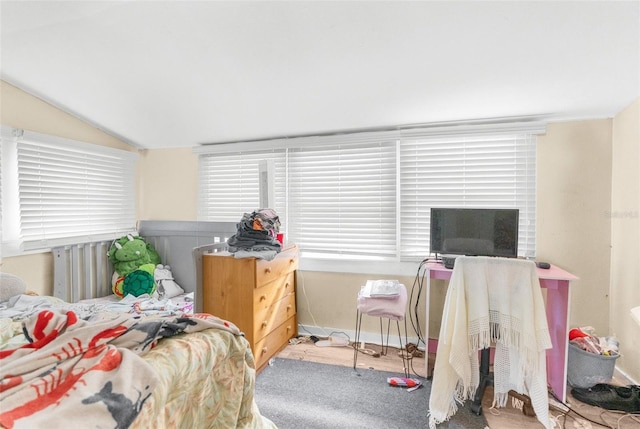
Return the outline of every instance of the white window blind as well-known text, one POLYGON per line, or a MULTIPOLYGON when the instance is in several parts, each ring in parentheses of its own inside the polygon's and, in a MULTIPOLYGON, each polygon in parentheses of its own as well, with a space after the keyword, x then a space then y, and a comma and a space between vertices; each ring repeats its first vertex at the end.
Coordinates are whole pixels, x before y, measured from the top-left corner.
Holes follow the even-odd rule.
POLYGON ((238 221, 243 213, 258 208, 258 161, 270 156, 277 157, 277 210, 284 222, 288 240, 298 244, 304 256, 351 260, 386 261, 419 261, 429 256, 430 207, 518 208, 520 212, 519 239, 519 255, 535 256, 535 135, 545 130, 541 124, 512 125, 514 124, 448 129, 417 129, 360 133, 217 145, 198 148, 200 172, 199 220, 238 221))
POLYGON ((294 242, 308 255, 346 255, 363 258, 394 257, 397 243, 396 158, 397 133, 364 133, 358 134, 321 137, 286 139, 255 143, 255 147, 268 146, 269 150, 247 150, 247 144, 237 144, 243 149, 235 152, 229 148, 237 145, 218 145, 196 149, 199 156, 199 220, 239 221, 243 213, 258 209, 258 163, 264 159, 273 160, 274 170, 275 209, 279 215, 288 241, 294 242))
POLYGON ((136 153, 34 133, 26 132, 17 144, 20 233, 24 250, 40 249, 71 242, 78 238, 91 237, 96 238, 113 237, 135 230, 136 223, 135 202, 135 167, 136 153))
POLYGON ((406 132, 400 145, 401 205, 401 259, 408 260, 424 257, 429 254, 430 226, 430 207, 480 208, 519 208, 519 232, 518 255, 523 256, 535 256, 535 135, 526 133, 505 134, 458 135, 450 137, 422 135, 418 132, 406 132))
POLYGON ((275 197, 274 209, 279 214, 281 221, 286 222, 287 201, 286 184, 286 154, 284 149, 278 150, 254 151, 243 151, 235 153, 222 153, 212 154, 204 153, 199 156, 198 205, 198 219, 210 221, 239 222, 243 214, 252 212, 260 208, 260 191, 259 174, 261 161, 270 160, 273 166, 273 193, 275 197))
POLYGON ((348 141, 336 146, 322 146, 306 145, 289 150, 289 184, 290 218, 288 234, 304 251, 311 253, 372 258, 379 257, 394 258, 396 253, 396 140, 392 138, 369 138, 367 142, 350 145, 348 141))

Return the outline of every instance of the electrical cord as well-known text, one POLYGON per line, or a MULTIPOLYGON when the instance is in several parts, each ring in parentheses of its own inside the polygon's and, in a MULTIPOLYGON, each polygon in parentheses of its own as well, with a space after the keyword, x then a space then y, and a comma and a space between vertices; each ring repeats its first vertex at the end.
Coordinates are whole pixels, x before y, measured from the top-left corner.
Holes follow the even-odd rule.
MULTIPOLYGON (((417 269, 413 284, 411 290, 409 302, 409 308, 413 308, 409 313, 410 323, 418 339, 416 346, 419 348, 420 344, 424 344, 424 353, 425 363, 428 358, 428 333, 423 333, 419 314, 421 306, 420 305, 420 300, 425 289, 426 277, 428 271, 426 268, 426 264, 430 262, 438 262, 439 258, 435 258, 427 257, 421 261, 417 269)), ((413 366, 413 360, 409 358, 411 372, 417 376, 428 380, 430 378, 427 373, 423 376, 419 375, 415 370, 413 366)))
POLYGON ((420 275, 422 264, 421 264, 417 271, 411 291, 410 298, 410 303, 414 302, 413 309, 413 313, 409 311, 410 321, 411 325, 417 335, 418 339, 418 347, 420 342, 424 343, 424 339, 419 321, 419 316, 418 312, 420 299, 423 289, 423 283, 422 278, 420 275), (414 298, 414 293, 415 295, 415 301, 414 298))
MULTIPOLYGON (((571 415, 572 413, 584 420, 597 425, 611 429, 615 429, 617 428, 607 423, 598 422, 587 417, 577 411, 571 407, 566 403, 560 400, 554 392, 549 388, 549 393, 553 398, 555 400, 566 408, 566 410, 563 410, 557 407, 553 407, 557 410, 560 411, 560 415, 564 417, 563 422, 563 428, 566 428, 566 423, 567 417, 571 418, 577 421, 577 417, 571 415)), ((639 422, 640 422, 640 418, 638 418, 636 414, 624 413, 617 421, 619 427, 621 419, 628 417, 639 422)), ((602 412, 614 412, 611 410, 605 410, 602 412)), ((604 419, 601 412, 601 418, 604 422, 604 419)))
MULTIPOLYGON (((302 290, 307 306, 307 310, 314 324, 314 326, 319 327, 311 310, 311 308, 307 293, 306 291, 304 277, 301 271, 297 271, 298 278, 302 281, 298 282, 301 283, 302 290)), ((327 338, 331 334, 327 335, 326 336, 326 332, 323 328, 322 330, 327 338)), ((311 334, 306 328, 305 331, 311 334)))
POLYGON ((410 308, 413 307, 413 312, 409 313, 411 325, 415 332, 418 338, 418 346, 422 343, 425 347, 425 352, 428 352, 428 332, 423 334, 419 316, 420 306, 420 299, 422 296, 425 286, 427 271, 425 265, 429 262, 439 261, 438 257, 434 258, 428 257, 421 261, 416 272, 410 295, 410 308))
POLYGON ((416 334, 418 338, 418 347, 421 342, 424 344, 424 340, 419 321, 419 316, 418 311, 420 298, 422 294, 423 286, 422 278, 420 274, 424 261, 419 265, 412 287, 409 300, 411 308, 411 303, 413 303, 413 312, 409 312, 410 319, 410 323, 416 334), (414 298, 414 293, 415 295, 415 301, 414 298))

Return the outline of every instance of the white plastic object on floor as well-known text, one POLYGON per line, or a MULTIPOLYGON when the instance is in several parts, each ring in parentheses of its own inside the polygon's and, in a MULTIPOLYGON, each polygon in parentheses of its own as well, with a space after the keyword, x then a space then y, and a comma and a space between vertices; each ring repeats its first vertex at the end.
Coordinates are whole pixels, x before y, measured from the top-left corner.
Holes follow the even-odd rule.
POLYGON ((325 340, 317 341, 315 344, 316 346, 321 347, 342 347, 347 346, 349 345, 349 341, 347 338, 343 337, 329 336, 329 340, 325 340))

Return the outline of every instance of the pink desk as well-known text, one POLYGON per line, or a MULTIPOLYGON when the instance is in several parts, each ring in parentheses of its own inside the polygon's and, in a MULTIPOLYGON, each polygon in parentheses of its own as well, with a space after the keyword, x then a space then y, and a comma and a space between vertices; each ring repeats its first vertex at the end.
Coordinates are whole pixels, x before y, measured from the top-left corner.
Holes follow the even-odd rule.
MULTIPOLYGON (((541 287, 546 289, 547 293, 546 300, 546 311, 549 330, 553 347, 547 351, 547 374, 548 382, 554 392, 562 401, 566 401, 568 332, 570 292, 570 282, 579 278, 557 267, 552 265, 550 269, 537 269, 541 287)), ((431 279, 449 280, 453 270, 445 268, 441 263, 432 262, 426 265, 427 272, 426 309, 426 335, 429 336, 429 307, 430 303, 431 279)), ((428 351, 435 351, 437 343, 432 345, 430 339, 427 343, 428 351)), ((430 374, 428 359, 426 359, 426 375, 430 374)))

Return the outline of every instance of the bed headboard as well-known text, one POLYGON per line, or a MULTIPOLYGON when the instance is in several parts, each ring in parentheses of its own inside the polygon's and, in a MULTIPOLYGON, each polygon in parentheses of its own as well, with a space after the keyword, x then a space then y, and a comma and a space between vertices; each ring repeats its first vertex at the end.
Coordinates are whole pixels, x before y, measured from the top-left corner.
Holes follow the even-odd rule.
MULTIPOLYGON (((154 245, 163 264, 170 265, 175 280, 186 292, 196 292, 196 311, 200 311, 201 281, 201 254, 226 250, 226 240, 236 232, 236 222, 182 221, 139 221, 138 234, 154 245)), ((81 299, 100 297, 111 294, 111 280, 113 273, 113 268, 107 257, 107 252, 111 245, 112 241, 100 241, 59 247, 52 249, 54 260, 54 296, 69 302, 76 302, 81 299)))

